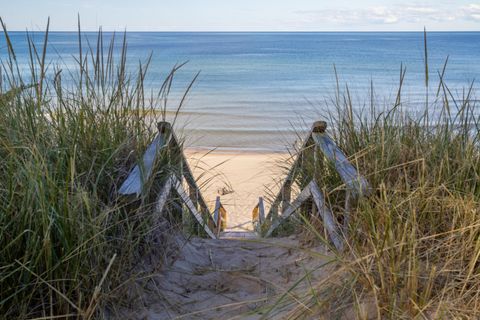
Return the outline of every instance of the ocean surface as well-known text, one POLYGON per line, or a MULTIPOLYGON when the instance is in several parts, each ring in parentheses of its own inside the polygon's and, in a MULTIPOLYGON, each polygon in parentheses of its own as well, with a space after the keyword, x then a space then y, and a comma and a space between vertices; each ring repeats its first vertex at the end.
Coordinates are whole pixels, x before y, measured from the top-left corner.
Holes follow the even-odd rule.
MULTIPOLYGON (((403 97, 409 108, 420 108, 424 105, 425 93, 424 43, 423 32, 393 33, 151 33, 128 32, 126 36, 128 44, 128 63, 132 71, 152 53, 152 58, 145 84, 149 90, 158 90, 173 65, 189 61, 178 73, 174 81, 169 108, 172 112, 176 109, 180 96, 196 73, 201 72, 178 120, 177 127, 187 138, 187 145, 191 147, 235 151, 282 151, 295 140, 294 130, 300 130, 323 117, 331 106, 329 102, 335 95, 336 81, 334 65, 337 71, 340 86, 343 91, 347 84, 356 108, 360 108, 369 100, 371 82, 374 86, 374 95, 379 105, 394 101, 399 82, 400 65, 407 67, 403 97)), ((461 95, 463 89, 480 76, 480 32, 443 32, 428 34, 428 52, 430 92, 435 92, 438 84, 438 74, 442 69, 446 58, 449 57, 445 80, 454 94, 461 95)), ((51 32, 49 36, 47 61, 63 69, 75 68, 74 57, 78 57, 78 35, 74 32, 51 32)), ((10 36, 20 65, 26 69, 29 61, 26 32, 11 32, 10 36)), ((0 38, 0 59, 5 60, 8 54, 4 34, 0 38)), ((84 41, 96 46, 96 33, 83 33, 84 41)), ((32 35, 38 44, 42 43, 44 34, 37 32, 32 35)), ((113 34, 104 32, 105 46, 113 34)), ((117 46, 121 41, 123 34, 117 34, 117 46)))

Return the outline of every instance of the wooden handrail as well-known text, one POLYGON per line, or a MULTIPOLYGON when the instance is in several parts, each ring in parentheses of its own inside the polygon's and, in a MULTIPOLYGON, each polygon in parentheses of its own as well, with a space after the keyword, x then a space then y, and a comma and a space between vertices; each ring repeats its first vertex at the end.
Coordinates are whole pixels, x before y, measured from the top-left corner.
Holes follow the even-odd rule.
POLYGON ((155 160, 158 154, 164 147, 168 145, 170 135, 163 131, 157 135, 147 148, 142 158, 141 163, 135 165, 131 172, 121 186, 118 191, 119 194, 124 196, 135 195, 137 198, 142 192, 146 183, 151 177, 155 160))
POLYGON ((349 213, 351 201, 365 195, 369 194, 371 190, 369 183, 348 160, 346 156, 330 137, 326 133, 327 123, 323 121, 317 121, 313 125, 311 130, 305 140, 278 194, 273 202, 266 219, 270 226, 264 236, 271 236, 274 230, 279 226, 297 210, 307 200, 311 198, 314 204, 314 209, 316 209, 323 221, 326 229, 333 244, 339 251, 344 247, 340 237, 341 232, 337 226, 337 222, 332 213, 326 206, 321 190, 316 181, 317 175, 322 174, 317 171, 317 151, 320 151, 328 162, 332 163, 346 187, 344 226, 345 232, 349 219, 349 213), (300 193, 294 201, 290 204, 291 188, 299 172, 306 152, 313 152, 314 158, 314 175, 312 179, 300 193), (282 202, 282 214, 278 216, 278 208, 282 202))
POLYGON ((277 220, 274 221, 265 235, 265 237, 271 236, 274 230, 290 217, 308 198, 312 197, 318 211, 324 222, 325 226, 330 238, 334 245, 339 250, 341 250, 343 246, 338 228, 332 213, 326 205, 320 189, 315 181, 311 181, 300 193, 296 199, 292 203, 277 220))
POLYGON ((139 164, 135 165, 119 189, 118 194, 122 196, 133 196, 137 198, 146 191, 147 184, 154 176, 156 170, 155 165, 158 156, 163 150, 168 149, 179 154, 179 164, 180 172, 173 173, 169 176, 164 184, 161 193, 155 196, 156 200, 155 206, 157 210, 162 211, 169 196, 172 190, 176 190, 183 204, 184 204, 210 237, 216 238, 215 234, 221 227, 213 217, 203 197, 181 148, 169 122, 159 122, 157 126, 159 132, 147 148, 139 164), (183 179, 186 183, 189 191, 188 194, 183 187, 182 183, 183 179))
POLYGON ((312 135, 313 139, 329 162, 333 163, 338 174, 339 173, 340 177, 350 192, 357 196, 368 195, 370 188, 366 179, 358 173, 356 168, 350 163, 345 155, 330 137, 324 133, 317 133, 313 132, 312 135))

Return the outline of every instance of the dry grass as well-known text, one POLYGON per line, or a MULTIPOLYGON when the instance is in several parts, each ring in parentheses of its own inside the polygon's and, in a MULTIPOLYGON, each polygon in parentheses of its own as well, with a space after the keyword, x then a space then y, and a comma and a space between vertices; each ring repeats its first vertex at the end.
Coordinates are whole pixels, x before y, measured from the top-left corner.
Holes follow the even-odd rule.
POLYGON ((169 231, 172 227, 163 217, 151 214, 148 202, 139 207, 117 200, 116 190, 156 132, 154 115, 164 119, 167 100, 177 66, 172 70, 159 91, 150 93, 144 91, 143 80, 148 69, 148 60, 135 70, 128 70, 125 37, 118 53, 114 48, 119 36, 104 44, 102 32, 98 32, 97 46, 86 45, 83 36, 79 31, 79 49, 76 67, 66 69, 58 66, 47 57, 48 31, 44 33, 44 45, 38 48, 29 36, 30 69, 21 71, 16 59, 15 48, 2 22, 8 55, 1 63, 0 106, 0 316, 6 319, 39 317, 50 319, 57 317, 89 319, 110 308, 127 296, 125 291, 131 281, 149 271, 138 266, 152 251, 158 259, 154 265, 160 265, 169 248, 169 231))
MULTIPOLYGON (((374 98, 366 103, 359 103, 352 100, 348 91, 337 88, 337 96, 325 102, 330 113, 326 119, 330 124, 330 134, 372 185, 374 192, 370 197, 360 200, 352 209, 352 218, 346 238, 347 248, 338 259, 338 270, 320 283, 313 283, 310 291, 299 299, 313 311, 309 312, 293 301, 278 301, 276 306, 289 305, 292 311, 289 317, 301 319, 340 317, 366 319, 474 319, 480 317, 480 198, 479 177, 480 173, 479 122, 478 104, 472 86, 462 91, 461 96, 455 96, 443 81, 445 68, 439 72, 438 82, 432 88, 427 79, 427 89, 437 93, 421 106, 403 103, 402 88, 404 72, 403 67, 397 97, 391 105, 380 106, 374 98), (415 116, 406 110, 423 110, 419 116, 415 116)), ((326 169, 319 179, 319 184, 325 187, 329 203, 338 217, 342 217, 344 186, 334 171, 326 169)), ((313 177, 313 163, 305 165, 298 181, 300 185, 313 177)), ((320 237, 315 230, 307 237, 320 237)), ((307 229, 314 230, 310 224, 307 229)))

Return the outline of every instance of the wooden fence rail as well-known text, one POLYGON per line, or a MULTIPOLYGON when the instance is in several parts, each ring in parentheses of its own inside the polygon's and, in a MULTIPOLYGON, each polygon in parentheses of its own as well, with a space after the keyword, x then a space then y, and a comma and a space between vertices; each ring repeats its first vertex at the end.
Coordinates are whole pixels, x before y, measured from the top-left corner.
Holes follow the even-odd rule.
MULTIPOLYGON (((271 207, 264 222, 259 218, 255 219, 255 213, 260 206, 260 202, 255 208, 253 212, 254 217, 253 221, 257 231, 264 236, 271 236, 274 231, 303 205, 307 200, 311 199, 313 203, 312 213, 315 212, 322 220, 328 235, 334 246, 339 250, 343 249, 342 232, 345 232, 348 225, 349 219, 351 202, 370 193, 370 187, 368 181, 358 173, 355 167, 350 163, 345 155, 335 143, 325 132, 327 126, 326 122, 319 121, 314 123, 313 127, 303 145, 277 196, 272 203, 271 207), (338 173, 346 188, 344 219, 343 231, 339 228, 337 220, 326 205, 323 194, 316 181, 317 177, 323 173, 318 171, 318 165, 320 161, 317 156, 320 151, 326 161, 331 164, 338 173), (292 203, 291 199, 292 187, 298 174, 302 169, 304 159, 309 152, 313 154, 314 164, 312 180, 303 188, 292 203), (264 233, 261 225, 266 222, 268 227, 264 233)), ((263 201, 261 206, 263 209, 263 201)))
POLYGON ((154 207, 157 212, 163 212, 167 202, 172 196, 176 195, 183 207, 194 217, 197 222, 211 238, 217 238, 219 233, 225 227, 226 213, 218 196, 214 216, 210 211, 203 197, 181 148, 169 122, 160 122, 158 125, 158 133, 146 150, 141 160, 132 170, 119 189, 117 193, 121 196, 136 199, 153 199, 154 203, 154 207), (163 171, 159 168, 162 157, 169 157, 172 163, 168 165, 173 167, 160 178, 157 173, 163 171), (184 187, 184 182, 188 187, 188 193, 184 187))

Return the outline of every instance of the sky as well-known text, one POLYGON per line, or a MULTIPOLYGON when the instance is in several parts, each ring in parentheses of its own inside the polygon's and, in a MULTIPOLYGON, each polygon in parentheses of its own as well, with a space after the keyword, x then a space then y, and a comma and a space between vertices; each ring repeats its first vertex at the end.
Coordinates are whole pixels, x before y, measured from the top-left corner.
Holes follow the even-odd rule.
POLYGON ((0 0, 0 15, 9 31, 24 30, 36 31, 45 29, 47 18, 51 17, 51 30, 63 31, 76 30, 79 13, 83 31, 96 30, 102 25, 103 30, 153 31, 422 31, 424 26, 430 31, 480 31, 480 0, 427 0, 423 1, 371 0, 212 0, 20 0, 0 0))

